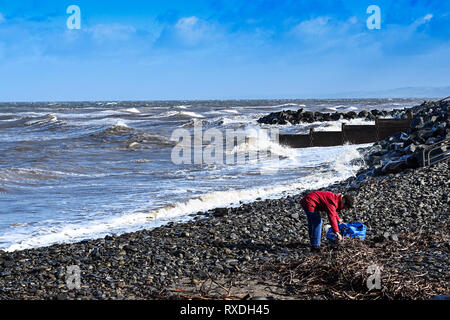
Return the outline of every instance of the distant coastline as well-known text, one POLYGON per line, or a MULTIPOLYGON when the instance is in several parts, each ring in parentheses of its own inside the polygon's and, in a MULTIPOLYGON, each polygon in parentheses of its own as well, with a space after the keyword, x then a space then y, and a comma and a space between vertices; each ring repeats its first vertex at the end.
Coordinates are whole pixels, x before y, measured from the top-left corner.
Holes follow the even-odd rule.
POLYGON ((236 97, 235 95, 231 96, 197 97, 185 97, 163 98, 158 97, 138 98, 134 99, 121 97, 100 97, 56 99, 28 99, 24 100, 18 99, 5 99, 0 96, 0 103, 61 103, 78 102, 82 103, 93 102, 169 102, 213 101, 272 100, 286 101, 297 100, 318 100, 322 99, 339 100, 353 100, 357 99, 361 100, 380 99, 412 99, 431 100, 444 98, 450 95, 450 86, 443 86, 441 87, 406 87, 375 90, 359 90, 339 92, 330 92, 326 93, 320 92, 313 93, 291 92, 287 92, 280 94, 267 95, 266 93, 254 93, 247 96, 236 97))

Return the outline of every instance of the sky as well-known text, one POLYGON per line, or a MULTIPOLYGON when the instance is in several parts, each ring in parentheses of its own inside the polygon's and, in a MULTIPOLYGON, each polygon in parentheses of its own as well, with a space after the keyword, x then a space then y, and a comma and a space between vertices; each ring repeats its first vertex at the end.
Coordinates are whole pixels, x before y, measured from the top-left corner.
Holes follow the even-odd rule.
POLYGON ((53 1, 47 0, 23 1, 0 0, 0 101, 161 100, 292 98, 315 98, 342 92, 372 91, 408 87, 435 87, 450 86, 450 1, 428 0, 323 0, 170 0, 128 1, 84 0, 53 1), (80 29, 68 29, 68 21, 73 22, 73 11, 66 13, 70 5, 76 5, 80 10, 80 29), (370 5, 377 5, 380 11, 379 29, 369 28, 367 21, 373 18, 374 11, 366 12, 370 5))

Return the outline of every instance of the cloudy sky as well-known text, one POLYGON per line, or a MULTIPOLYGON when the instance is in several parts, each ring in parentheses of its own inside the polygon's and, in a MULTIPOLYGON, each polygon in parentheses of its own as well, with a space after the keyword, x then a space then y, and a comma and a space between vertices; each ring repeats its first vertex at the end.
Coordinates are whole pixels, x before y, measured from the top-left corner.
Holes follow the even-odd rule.
POLYGON ((307 98, 342 92, 366 91, 419 86, 450 86, 450 1, 426 0, 323 0, 154 0, 142 1, 70 0, 66 1, 50 0, 23 1, 0 0, 0 101, 113 100, 229 99, 258 98, 307 98), (81 29, 68 29, 67 20, 71 15, 66 12, 69 5, 77 5, 81 12, 81 29), (381 11, 381 29, 369 29, 366 22, 371 15, 366 9, 371 5, 377 5, 381 11))

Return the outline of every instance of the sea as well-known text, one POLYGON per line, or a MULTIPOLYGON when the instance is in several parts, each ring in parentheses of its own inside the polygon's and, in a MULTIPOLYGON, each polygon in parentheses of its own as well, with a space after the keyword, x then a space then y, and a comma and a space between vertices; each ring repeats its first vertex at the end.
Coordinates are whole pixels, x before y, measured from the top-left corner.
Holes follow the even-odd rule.
POLYGON ((109 235, 154 228, 172 222, 184 222, 192 219, 195 213, 204 212, 219 207, 231 207, 261 199, 276 199, 308 189, 320 188, 353 177, 363 164, 360 149, 369 145, 350 145, 293 149, 279 144, 270 134, 270 130, 276 130, 280 133, 307 133, 311 127, 317 131, 340 130, 342 124, 371 124, 361 119, 299 124, 275 125, 258 124, 257 120, 273 111, 304 109, 309 111, 334 112, 404 109, 423 103, 421 99, 388 99, 298 100, 274 99, 270 100, 153 101, 121 101, 0 103, 0 250, 12 251, 99 238, 109 235), (182 141, 201 146, 191 153, 201 157, 212 140, 216 148, 212 155, 223 155, 223 159, 232 152, 232 160, 241 155, 241 161, 202 161, 177 161, 177 157, 188 149, 179 150, 182 141), (225 132, 245 132, 246 138, 227 145, 225 132), (251 157, 262 149, 270 151, 270 157, 251 157), (218 135, 216 139, 203 139, 207 132, 218 135))

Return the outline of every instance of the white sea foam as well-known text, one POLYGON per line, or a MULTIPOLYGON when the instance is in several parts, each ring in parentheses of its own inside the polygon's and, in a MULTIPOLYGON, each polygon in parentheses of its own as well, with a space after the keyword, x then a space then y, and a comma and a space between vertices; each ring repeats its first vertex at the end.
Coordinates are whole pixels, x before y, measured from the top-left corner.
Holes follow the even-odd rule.
POLYGON ((138 114, 141 112, 138 109, 133 107, 134 108, 120 109, 116 111, 121 112, 136 114, 138 114))
POLYGON ((43 120, 41 116, 41 119, 31 120, 24 123, 25 126, 40 125, 51 123, 55 123, 58 122, 58 119, 56 115, 52 114, 48 114, 43 117, 44 118, 43 120))
POLYGON ((232 125, 233 126, 237 124, 245 125, 249 125, 252 127, 254 123, 255 123, 257 118, 253 115, 241 115, 231 116, 232 115, 225 117, 221 117, 217 120, 215 120, 215 122, 220 124, 223 126, 228 126, 232 125))
POLYGON ((233 148, 232 150, 227 150, 227 153, 247 154, 251 152, 270 151, 271 153, 279 156, 288 158, 294 160, 297 156, 297 149, 295 149, 283 146, 278 143, 272 138, 270 137, 264 129, 253 127, 246 127, 245 133, 246 141, 241 143, 233 148))
POLYGON ((339 109, 341 111, 346 110, 344 111, 349 111, 358 110, 358 108, 353 106, 339 105, 335 107, 335 109, 339 109))
POLYGON ((114 125, 114 126, 119 127, 128 128, 128 125, 122 120, 118 120, 114 125))
POLYGON ((229 113, 238 114, 239 112, 238 110, 232 109, 226 109, 224 110, 220 110, 220 112, 224 112, 229 113))
POLYGON ((204 116, 200 114, 195 112, 183 111, 184 112, 180 112, 180 114, 189 116, 195 118, 204 118, 204 116))
POLYGON ((283 107, 295 106, 300 107, 305 107, 305 105, 304 104, 290 103, 284 103, 286 104, 275 105, 273 106, 274 108, 283 107))
POLYGON ((307 134, 310 127, 314 127, 314 131, 341 131, 343 123, 347 125, 375 125, 375 121, 368 121, 364 119, 360 118, 355 118, 357 119, 352 119, 348 120, 344 119, 336 121, 320 122, 316 122, 305 124, 296 125, 292 127, 290 131, 294 131, 296 133, 300 133, 307 134))
POLYGON ((178 117, 184 117, 188 119, 191 118, 204 118, 204 116, 200 114, 195 112, 185 111, 180 111, 170 110, 172 111, 167 111, 160 115, 155 116, 155 118, 163 117, 164 118, 173 117, 177 116, 178 117))
POLYGON ((163 117, 161 118, 169 117, 179 114, 179 111, 167 111, 163 113, 158 115, 156 115, 152 118, 156 118, 163 117))

